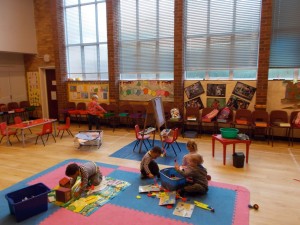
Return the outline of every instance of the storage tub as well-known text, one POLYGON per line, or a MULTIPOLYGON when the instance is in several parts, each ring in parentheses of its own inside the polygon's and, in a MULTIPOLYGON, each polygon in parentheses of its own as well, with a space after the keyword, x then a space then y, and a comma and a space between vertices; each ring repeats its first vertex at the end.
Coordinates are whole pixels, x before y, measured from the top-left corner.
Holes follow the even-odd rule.
POLYGON ((50 189, 42 183, 39 183, 32 185, 22 189, 6 194, 5 196, 8 202, 9 207, 10 211, 10 214, 15 215, 17 223, 18 222, 19 222, 31 217, 40 213, 48 210, 48 194, 50 191, 50 189))
POLYGON ((178 189, 184 186, 186 182, 186 181, 185 177, 175 170, 175 168, 171 167, 173 168, 167 168, 160 170, 160 173, 161 185, 168 190, 173 191, 178 189))
POLYGON ((223 139, 224 138, 230 139, 234 139, 236 138, 239 131, 238 129, 234 128, 220 128, 221 134, 223 139))

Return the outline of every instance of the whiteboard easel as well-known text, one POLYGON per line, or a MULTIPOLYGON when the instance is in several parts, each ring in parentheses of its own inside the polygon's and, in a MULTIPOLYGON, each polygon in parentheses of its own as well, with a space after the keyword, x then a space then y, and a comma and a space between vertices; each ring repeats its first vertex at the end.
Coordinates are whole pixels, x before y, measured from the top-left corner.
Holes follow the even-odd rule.
MULTIPOLYGON (((150 100, 149 101, 147 109, 147 112, 144 124, 144 131, 147 127, 147 125, 151 119, 154 119, 155 119, 156 123, 156 127, 158 131, 162 145, 162 150, 164 146, 163 145, 161 133, 161 128, 164 124, 164 129, 167 129, 166 124, 165 116, 162 99, 161 97, 156 97, 150 100), (154 114, 154 118, 153 117, 154 114)), ((140 151, 142 147, 142 141, 140 144, 140 151)))

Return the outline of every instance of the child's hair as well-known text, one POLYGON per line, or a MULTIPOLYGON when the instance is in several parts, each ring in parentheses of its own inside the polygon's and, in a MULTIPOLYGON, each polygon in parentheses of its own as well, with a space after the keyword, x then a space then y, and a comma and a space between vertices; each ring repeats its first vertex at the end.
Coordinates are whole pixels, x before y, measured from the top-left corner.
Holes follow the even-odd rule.
POLYGON ((69 164, 67 167, 65 172, 66 176, 70 176, 69 177, 73 175, 78 171, 79 167, 76 163, 71 163, 73 164, 69 164))
POLYGON ((203 163, 203 159, 201 155, 197 154, 192 154, 188 156, 190 161, 196 165, 199 165, 203 163))
POLYGON ((151 150, 153 153, 162 154, 162 151, 160 147, 156 146, 154 146, 151 150))
POLYGON ((187 143, 187 147, 190 152, 197 152, 198 150, 196 142, 192 140, 189 140, 187 143))

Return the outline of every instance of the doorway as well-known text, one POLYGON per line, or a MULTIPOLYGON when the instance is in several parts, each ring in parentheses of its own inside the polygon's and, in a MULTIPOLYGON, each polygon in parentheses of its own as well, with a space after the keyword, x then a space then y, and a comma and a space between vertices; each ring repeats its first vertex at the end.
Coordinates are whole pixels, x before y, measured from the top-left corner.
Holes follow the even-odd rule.
POLYGON ((46 69, 45 72, 46 84, 47 96, 48 108, 48 112, 49 118, 56 119, 58 119, 58 106, 57 95, 56 76, 55 69, 46 69))

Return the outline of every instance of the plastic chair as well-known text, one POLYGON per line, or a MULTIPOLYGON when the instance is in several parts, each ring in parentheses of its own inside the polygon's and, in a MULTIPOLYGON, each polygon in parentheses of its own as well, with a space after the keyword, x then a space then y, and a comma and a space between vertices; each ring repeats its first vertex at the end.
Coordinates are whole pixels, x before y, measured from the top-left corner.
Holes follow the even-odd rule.
POLYGON ((179 132, 177 127, 173 130, 173 134, 170 138, 170 136, 168 136, 164 139, 161 141, 163 141, 165 150, 166 150, 171 146, 173 150, 175 155, 177 156, 177 154, 172 144, 175 143, 180 151, 181 153, 181 149, 178 143, 177 142, 179 132))
POLYGON ((37 133, 37 136, 35 144, 37 144, 38 138, 40 137, 42 141, 44 146, 45 146, 45 141, 44 143, 43 136, 46 135, 47 135, 46 143, 47 142, 50 134, 51 134, 55 142, 56 142, 56 140, 52 132, 53 132, 52 123, 47 123, 43 125, 42 130, 41 132, 37 133))
POLYGON ((290 141, 292 146, 293 146, 294 132, 295 129, 300 129, 300 125, 297 120, 297 117, 299 120, 298 115, 298 113, 300 117, 300 111, 292 111, 290 115, 290 126, 291 124, 290 131, 290 141))
POLYGON ((145 125, 144 124, 144 123, 146 116, 146 107, 143 105, 133 105, 132 108, 132 112, 133 113, 129 114, 129 123, 132 124, 137 124, 141 126, 145 125))
POLYGON ((196 129, 197 135, 198 135, 200 128, 200 108, 198 107, 188 107, 187 106, 186 111, 183 124, 183 135, 185 135, 185 129, 192 126, 197 128, 196 129))
POLYGON ((151 146, 150 142, 149 141, 150 135, 141 135, 140 132, 141 131, 139 127, 139 125, 135 125, 135 130, 136 142, 134 147, 133 150, 133 152, 140 142, 141 140, 142 142, 146 148, 148 152, 148 149, 144 141, 145 140, 147 140, 150 146, 151 146))
POLYGON ((269 145, 269 115, 267 111, 261 110, 254 110, 252 113, 252 136, 255 136, 256 132, 262 131, 260 132, 265 136, 267 136, 268 142, 269 145))
POLYGON ((250 110, 246 109, 239 109, 236 111, 235 118, 233 123, 233 127, 237 128, 241 128, 246 127, 247 129, 247 135, 250 136, 251 136, 252 117, 252 114, 250 110))
POLYGON ((20 141, 17 135, 17 130, 11 130, 7 129, 7 123, 5 122, 1 122, 3 123, 0 123, 1 136, 2 136, 0 140, 0 144, 1 143, 3 138, 6 137, 8 138, 8 141, 11 146, 12 144, 10 140, 10 136, 12 135, 16 137, 19 142, 20 142, 20 141))
POLYGON ((200 124, 200 132, 202 135, 205 126, 206 127, 212 127, 213 129, 213 133, 218 133, 216 124, 216 120, 218 112, 218 110, 213 108, 214 107, 206 107, 202 109, 201 119, 200 124), (212 112, 216 112, 215 114, 211 119, 209 115, 209 118, 207 118, 209 114, 210 115, 212 115, 212 112))
POLYGON ((290 123, 288 119, 288 114, 286 111, 282 110, 272 110, 270 113, 270 122, 269 133, 271 137, 272 146, 273 148, 274 134, 274 129, 285 129, 285 135, 288 139, 288 145, 290 145, 290 127, 291 127, 290 123))
MULTIPOLYGON (((22 118, 19 116, 15 116, 14 118, 14 122, 15 124, 19 124, 23 122, 22 118)), ((30 131, 31 135, 32 133, 32 132, 30 128, 27 129, 30 131)))
POLYGON ((58 132, 57 136, 59 136, 59 135, 62 130, 62 133, 60 139, 62 139, 64 132, 67 131, 67 133, 73 137, 73 135, 71 131, 70 130, 70 125, 71 125, 70 121, 70 117, 67 117, 66 119, 66 123, 63 125, 58 126, 57 128, 58 132))

